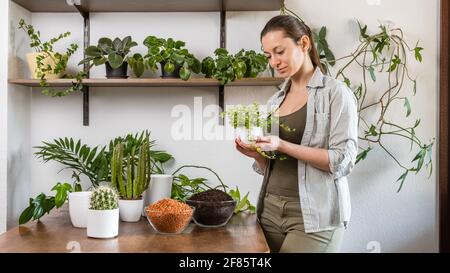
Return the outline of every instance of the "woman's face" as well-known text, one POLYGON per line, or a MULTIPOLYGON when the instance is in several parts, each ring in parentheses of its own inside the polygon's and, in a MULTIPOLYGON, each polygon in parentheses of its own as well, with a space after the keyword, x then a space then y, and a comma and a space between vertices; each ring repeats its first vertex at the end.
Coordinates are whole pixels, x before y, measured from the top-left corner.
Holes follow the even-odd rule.
POLYGON ((268 59, 271 67, 275 69, 280 77, 287 78, 292 76, 300 70, 307 56, 309 47, 309 39, 305 34, 296 44, 291 37, 285 37, 285 32, 281 30, 277 30, 275 31, 271 31, 265 34, 262 38, 262 45, 264 53, 268 59))

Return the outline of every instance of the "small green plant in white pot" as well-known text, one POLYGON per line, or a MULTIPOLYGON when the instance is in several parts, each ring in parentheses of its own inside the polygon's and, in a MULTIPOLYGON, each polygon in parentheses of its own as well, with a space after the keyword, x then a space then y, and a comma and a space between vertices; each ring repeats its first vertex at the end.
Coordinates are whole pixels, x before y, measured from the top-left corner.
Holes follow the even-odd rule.
POLYGON ((148 135, 143 141, 143 142, 138 149, 136 144, 129 147, 124 147, 124 143, 120 142, 115 145, 111 162, 111 185, 116 188, 120 197, 119 203, 120 219, 125 222, 136 222, 140 220, 143 206, 143 193, 149 187, 151 172, 150 143, 148 135))
POLYGON ((119 224, 118 194, 115 189, 107 186, 98 186, 92 193, 90 199, 90 206, 88 211, 87 228, 87 236, 95 238, 113 238, 118 236, 119 224))
MULTIPOLYGON (((246 106, 242 105, 238 105, 233 107, 230 107, 225 111, 221 113, 222 117, 227 116, 230 124, 235 131, 235 137, 240 138, 243 143, 253 146, 255 150, 268 159, 275 159, 278 152, 264 152, 255 146, 258 137, 264 136, 265 133, 271 133, 273 134, 278 132, 278 127, 272 128, 273 123, 278 124, 281 129, 287 132, 291 132, 296 131, 285 124, 279 122, 279 120, 276 116, 274 111, 267 113, 260 108, 259 104, 255 102, 255 103, 246 106)), ((279 159, 285 159, 284 154, 279 159)))
POLYGON ((264 134, 264 128, 267 123, 261 112, 257 103, 252 103, 254 104, 246 106, 242 105, 238 105, 230 108, 226 111, 222 113, 222 116, 228 116, 229 122, 231 126, 235 129, 235 136, 240 138, 244 143, 249 144, 254 144, 256 141, 256 139, 264 134))

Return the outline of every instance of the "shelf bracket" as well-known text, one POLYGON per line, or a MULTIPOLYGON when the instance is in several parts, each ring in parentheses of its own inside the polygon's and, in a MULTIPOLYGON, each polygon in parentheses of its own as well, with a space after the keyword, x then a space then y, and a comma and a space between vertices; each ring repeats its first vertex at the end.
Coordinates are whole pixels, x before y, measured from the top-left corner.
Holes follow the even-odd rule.
MULTIPOLYGON (((90 16, 89 12, 86 12, 81 5, 75 4, 74 5, 84 20, 83 37, 84 35, 83 42, 83 50, 84 58, 86 58, 85 49, 89 46, 90 42, 90 16)), ((89 94, 90 89, 88 86, 84 86, 82 91, 83 93, 83 126, 89 126, 89 94)), ((85 62, 83 69, 89 79, 89 64, 85 62)))
MULTIPOLYGON (((224 8, 224 1, 222 0, 222 8, 220 14, 220 47, 222 48, 226 48, 226 12, 224 8)), ((224 107, 224 92, 225 86, 220 84, 219 89, 219 125, 224 125, 224 123, 225 117, 221 117, 222 112, 225 110, 224 107)))
POLYGON ((224 125, 224 123, 225 117, 222 118, 221 115, 223 113, 224 109, 224 85, 220 85, 219 88, 219 105, 219 125, 224 125))

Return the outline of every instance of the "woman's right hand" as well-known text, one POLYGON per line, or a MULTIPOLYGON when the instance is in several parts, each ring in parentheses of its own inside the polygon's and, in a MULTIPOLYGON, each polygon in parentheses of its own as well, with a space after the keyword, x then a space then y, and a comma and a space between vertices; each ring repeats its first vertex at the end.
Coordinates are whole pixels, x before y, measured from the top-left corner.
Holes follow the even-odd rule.
POLYGON ((260 157, 262 157, 256 150, 256 146, 248 145, 241 141, 240 137, 239 137, 235 139, 236 149, 243 154, 249 157, 256 159, 260 159, 260 157))

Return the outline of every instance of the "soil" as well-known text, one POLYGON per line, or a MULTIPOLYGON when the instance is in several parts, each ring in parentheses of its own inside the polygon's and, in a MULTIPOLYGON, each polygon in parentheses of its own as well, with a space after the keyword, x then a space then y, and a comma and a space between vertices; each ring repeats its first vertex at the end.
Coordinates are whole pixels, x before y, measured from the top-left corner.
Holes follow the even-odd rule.
POLYGON ((220 190, 215 189, 211 189, 192 195, 189 199, 189 200, 202 201, 209 201, 213 202, 216 201, 218 202, 223 201, 229 201, 233 200, 231 196, 224 192, 220 190))

